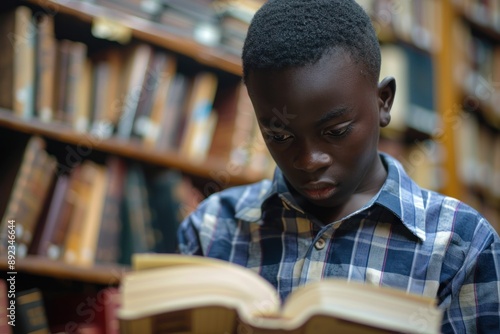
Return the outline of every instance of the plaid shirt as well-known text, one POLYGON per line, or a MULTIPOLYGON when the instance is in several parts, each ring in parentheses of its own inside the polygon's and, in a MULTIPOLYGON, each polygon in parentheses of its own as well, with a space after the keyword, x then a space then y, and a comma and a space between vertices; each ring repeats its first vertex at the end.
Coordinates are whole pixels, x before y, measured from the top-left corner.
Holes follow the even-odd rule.
MULTIPOLYGON (((231 188, 210 196, 181 224, 178 234, 180 252, 187 254, 194 254, 217 258, 236 263, 254 270, 274 285, 283 300, 298 286, 327 277, 336 277, 399 288, 409 292, 437 298, 440 307, 445 310, 442 329, 444 333, 500 333, 500 239, 490 224, 476 211, 459 201, 421 188, 414 183, 395 159, 385 154, 380 154, 388 171, 388 177, 378 194, 362 208, 338 221, 325 225, 302 210, 291 195, 280 169, 276 170, 273 181, 266 180, 250 185, 231 188)), ((409 323, 418 326, 418 315, 409 316, 409 323)))

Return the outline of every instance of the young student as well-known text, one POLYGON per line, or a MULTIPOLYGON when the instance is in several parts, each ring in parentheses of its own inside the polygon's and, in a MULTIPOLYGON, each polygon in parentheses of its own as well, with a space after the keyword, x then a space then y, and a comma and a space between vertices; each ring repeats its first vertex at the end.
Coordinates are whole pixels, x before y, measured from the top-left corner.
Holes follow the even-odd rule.
POLYGON ((445 312, 442 327, 443 333, 500 333, 500 239, 490 224, 477 212, 462 202, 422 188, 413 182, 394 158, 378 151, 379 130, 390 123, 390 112, 396 90, 396 82, 390 76, 379 81, 380 53, 378 41, 369 17, 354 0, 269 0, 256 14, 249 28, 243 51, 243 76, 262 132, 269 150, 277 165, 273 180, 265 180, 255 184, 231 188, 210 196, 181 224, 178 234, 180 252, 227 260, 255 270, 275 286, 284 300, 297 286, 328 277, 337 277, 397 288, 413 293, 434 297, 445 312))

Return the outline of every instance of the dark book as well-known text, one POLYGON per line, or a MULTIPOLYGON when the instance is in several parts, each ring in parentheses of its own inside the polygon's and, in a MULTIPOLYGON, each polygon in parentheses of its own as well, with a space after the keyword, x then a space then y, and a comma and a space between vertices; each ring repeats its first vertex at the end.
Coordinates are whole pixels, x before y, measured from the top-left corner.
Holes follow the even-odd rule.
POLYGON ((142 168, 139 164, 132 164, 128 168, 123 191, 124 195, 121 208, 121 216, 122 226, 120 244, 120 263, 130 265, 132 254, 138 253, 151 252, 154 248, 156 237, 152 226, 150 209, 148 196, 149 196, 144 172, 142 168))
POLYGON ((176 73, 166 95, 166 104, 161 121, 160 126, 161 130, 155 142, 155 148, 160 151, 172 151, 178 147, 180 137, 182 133, 183 122, 182 120, 188 95, 190 91, 191 81, 184 75, 180 73, 176 73))
POLYGON ((117 136, 122 139, 127 139, 131 138, 136 113, 141 97, 141 93, 145 84, 145 82, 148 65, 153 55, 153 48, 147 44, 138 44, 131 47, 127 55, 124 75, 123 82, 125 86, 123 93, 123 99, 121 106, 120 114, 117 126, 117 136))
POLYGON ((114 156, 110 156, 107 161, 108 174, 109 174, 100 227, 99 235, 96 248, 95 259, 96 263, 118 263, 120 251, 119 246, 121 229, 120 210, 120 205, 124 194, 123 190, 127 168, 126 164, 121 158, 114 156))
POLYGON ((53 120, 60 122, 65 122, 66 120, 65 112, 68 89, 68 78, 69 64, 72 45, 73 42, 69 40, 64 39, 57 42, 56 51, 56 64, 54 76, 54 111, 53 120))
POLYGON ((7 282, 5 279, 0 279, 0 333, 8 334, 12 334, 12 328, 13 328, 12 324, 15 324, 15 318, 16 320, 15 311, 15 304, 11 306, 11 303, 9 297, 9 290, 7 282))
POLYGON ((182 184, 182 176, 180 172, 173 170, 167 170, 154 177, 151 182, 149 188, 149 196, 153 228, 156 232, 156 237, 154 251, 161 253, 174 253, 177 249, 177 243, 176 232, 182 219, 181 213, 183 209, 183 203, 180 197, 180 193, 182 184))
POLYGON ((14 327, 14 334, 50 334, 46 313, 43 297, 41 290, 37 288, 18 292, 16 296, 16 326, 14 327))
MULTIPOLYGON (((170 111, 168 102, 174 97, 169 97, 169 93, 173 87, 176 75, 177 59, 172 55, 166 55, 165 63, 158 79, 158 85, 151 107, 151 111, 149 117, 145 118, 142 127, 145 128, 143 132, 142 141, 145 146, 149 148, 154 148, 159 137, 166 131, 173 131, 173 126, 163 125, 163 120, 171 117, 170 121, 165 120, 165 123, 170 122, 176 122, 175 117, 173 117, 175 110, 170 111)), ((178 96, 175 97, 182 99, 182 95, 178 96)))
POLYGON ((81 177, 81 165, 77 165, 71 172, 68 177, 68 183, 65 187, 66 189, 64 192, 63 200, 57 213, 54 218, 53 227, 53 232, 47 235, 48 240, 44 243, 44 247, 40 250, 39 255, 46 256, 52 260, 60 259, 63 253, 66 239, 71 219, 75 212, 78 198, 76 190, 79 180, 81 177))
POLYGON ((35 114, 44 122, 49 122, 53 119, 54 113, 54 90, 56 59, 56 47, 57 43, 54 30, 54 17, 46 14, 39 14, 37 24, 38 32, 36 36, 36 49, 35 68, 36 72, 35 95, 35 106, 36 110, 35 114))
POLYGON ((86 44, 79 42, 72 41, 69 45, 69 55, 66 81, 65 102, 63 108, 65 122, 77 130, 81 130, 82 127, 78 125, 80 115, 80 108, 83 108, 80 98, 84 94, 85 86, 84 82, 87 70, 86 68, 87 46, 86 44))
POLYGON ((93 79, 92 102, 91 108, 93 111, 91 118, 91 133, 101 138, 107 138, 111 137, 117 125, 121 110, 120 97, 122 86, 121 76, 123 62, 122 57, 122 50, 118 48, 108 48, 93 56, 94 65, 93 70, 93 79))

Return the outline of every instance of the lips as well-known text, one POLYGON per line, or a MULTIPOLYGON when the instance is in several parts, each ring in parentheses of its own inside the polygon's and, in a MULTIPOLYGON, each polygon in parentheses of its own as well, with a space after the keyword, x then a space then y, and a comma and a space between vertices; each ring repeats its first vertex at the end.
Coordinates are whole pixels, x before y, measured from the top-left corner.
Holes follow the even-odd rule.
POLYGON ((324 200, 332 196, 335 191, 336 187, 336 186, 330 183, 310 183, 303 187, 302 186, 302 191, 304 195, 313 200, 324 200))

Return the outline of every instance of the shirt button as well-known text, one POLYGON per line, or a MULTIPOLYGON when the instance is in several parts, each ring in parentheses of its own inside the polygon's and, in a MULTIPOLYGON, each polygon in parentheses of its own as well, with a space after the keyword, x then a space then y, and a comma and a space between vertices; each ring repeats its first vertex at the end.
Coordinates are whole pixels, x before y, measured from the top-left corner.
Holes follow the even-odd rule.
POLYGON ((319 238, 321 239, 318 239, 314 246, 317 250, 321 250, 326 246, 326 242, 323 238, 319 238))

